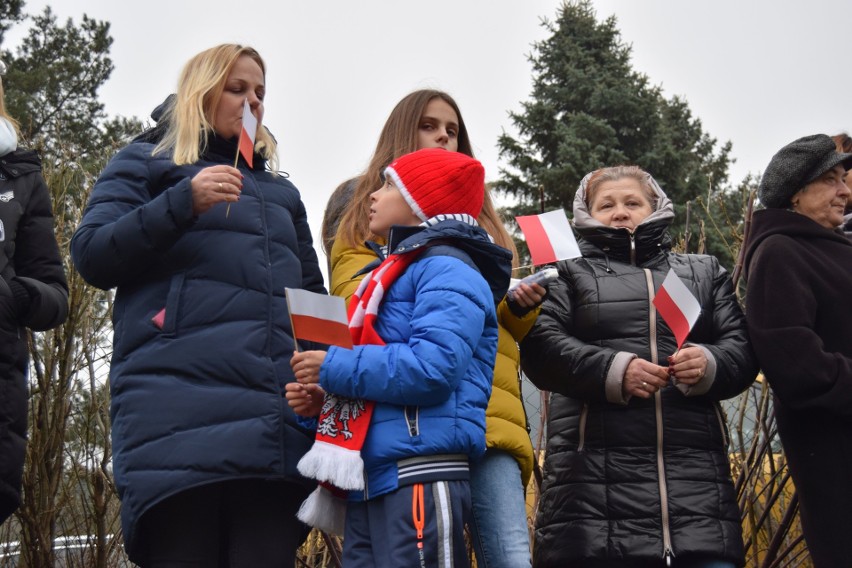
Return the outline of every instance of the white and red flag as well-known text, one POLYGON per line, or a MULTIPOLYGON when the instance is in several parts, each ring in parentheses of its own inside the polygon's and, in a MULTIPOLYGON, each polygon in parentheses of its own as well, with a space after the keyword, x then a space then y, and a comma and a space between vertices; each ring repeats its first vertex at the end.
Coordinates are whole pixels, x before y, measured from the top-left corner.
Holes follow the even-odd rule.
POLYGON ((559 209, 537 215, 523 216, 517 216, 516 220, 524 235, 534 265, 546 264, 566 259, 580 257, 581 253, 571 227, 564 210, 559 209))
POLYGON ((249 167, 253 168, 254 145, 255 141, 258 122, 256 117, 252 114, 247 98, 244 101, 244 108, 242 118, 242 126, 239 141, 239 150, 249 167))
POLYGON ((701 305, 688 288, 675 273, 671 268, 654 297, 653 303, 664 320, 674 333, 677 343, 677 349, 681 347, 698 318, 701 312, 701 305))
POLYGON ((351 349, 353 345, 352 338, 348 325, 345 302, 341 297, 319 294, 302 289, 284 288, 291 319, 294 339, 298 339, 343 347, 351 349))

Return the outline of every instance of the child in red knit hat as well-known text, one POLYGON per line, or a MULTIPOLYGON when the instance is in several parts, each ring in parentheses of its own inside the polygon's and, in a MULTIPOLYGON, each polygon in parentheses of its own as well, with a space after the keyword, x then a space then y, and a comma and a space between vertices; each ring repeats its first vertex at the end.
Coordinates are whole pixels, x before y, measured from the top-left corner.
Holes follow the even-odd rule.
POLYGON ((344 564, 348 567, 468 565, 463 526, 470 516, 469 462, 485 451, 485 410, 489 397, 497 340, 495 305, 507 291, 512 253, 494 244, 476 222, 484 198, 484 171, 480 163, 467 155, 439 149, 424 149, 398 158, 385 171, 385 183, 371 195, 370 231, 388 238, 388 256, 377 246, 378 265, 364 278, 349 307, 350 327, 356 347, 297 353, 290 362, 298 382, 287 385, 287 401, 300 416, 318 416, 317 442, 299 465, 301 473, 324 482, 303 507, 299 518, 332 532, 340 529, 338 520, 329 517, 337 493, 332 486, 349 490, 344 529, 344 564))

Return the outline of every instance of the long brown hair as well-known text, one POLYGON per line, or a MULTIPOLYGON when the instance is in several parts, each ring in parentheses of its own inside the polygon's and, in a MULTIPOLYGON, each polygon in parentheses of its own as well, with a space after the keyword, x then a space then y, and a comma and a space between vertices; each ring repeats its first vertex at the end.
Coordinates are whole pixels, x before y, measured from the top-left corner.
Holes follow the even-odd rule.
MULTIPOLYGON (((419 149, 419 134, 420 122, 428 104, 436 98, 443 100, 452 108, 458 118, 458 152, 474 157, 469 135, 458 105, 450 95, 439 90, 426 89, 411 92, 394 107, 384 125, 372 158, 367 168, 359 177, 351 199, 340 220, 336 237, 351 246, 361 245, 365 240, 375 240, 380 238, 369 231, 370 194, 382 185, 382 172, 394 159, 419 149)), ((478 219, 479 223, 491 236, 497 244, 512 251, 516 260, 517 253, 513 240, 506 230, 486 188, 482 211, 478 219)), ((324 219, 323 225, 333 223, 334 219, 324 219)))

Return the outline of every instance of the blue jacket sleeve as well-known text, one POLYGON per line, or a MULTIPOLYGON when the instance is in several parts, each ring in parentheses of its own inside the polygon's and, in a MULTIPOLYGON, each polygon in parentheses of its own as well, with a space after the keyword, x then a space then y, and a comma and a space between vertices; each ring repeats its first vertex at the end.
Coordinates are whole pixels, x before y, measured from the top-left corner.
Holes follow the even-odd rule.
POLYGON ((324 389, 343 396, 399 405, 432 406, 448 400, 467 372, 484 331, 487 310, 495 311, 488 285, 477 272, 458 259, 446 256, 436 256, 420 260, 409 267, 415 289, 408 341, 383 345, 362 345, 350 350, 334 347, 330 349, 320 371, 320 384, 324 389))
POLYGON ((99 288, 106 289, 132 282, 162 258, 162 253, 170 248, 193 223, 191 181, 188 177, 161 191, 155 187, 149 171, 150 144, 134 143, 121 150, 108 164, 95 185, 82 221, 71 241, 71 253, 75 266, 86 281, 99 288))

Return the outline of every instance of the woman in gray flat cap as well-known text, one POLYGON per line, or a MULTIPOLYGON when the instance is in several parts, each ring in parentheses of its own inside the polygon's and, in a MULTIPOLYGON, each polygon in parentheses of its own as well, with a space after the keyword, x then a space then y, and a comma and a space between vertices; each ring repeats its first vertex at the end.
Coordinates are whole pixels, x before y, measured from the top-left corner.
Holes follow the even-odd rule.
POLYGON ((831 138, 821 134, 798 139, 777 152, 767 167, 759 187, 759 199, 766 208, 755 213, 746 249, 745 263, 748 279, 746 313, 753 347, 774 394, 778 428, 799 498, 804 535, 816 567, 849 566, 852 558, 852 477, 852 342, 852 243, 840 229, 851 190, 844 182, 852 161, 852 154, 839 154, 831 138))

